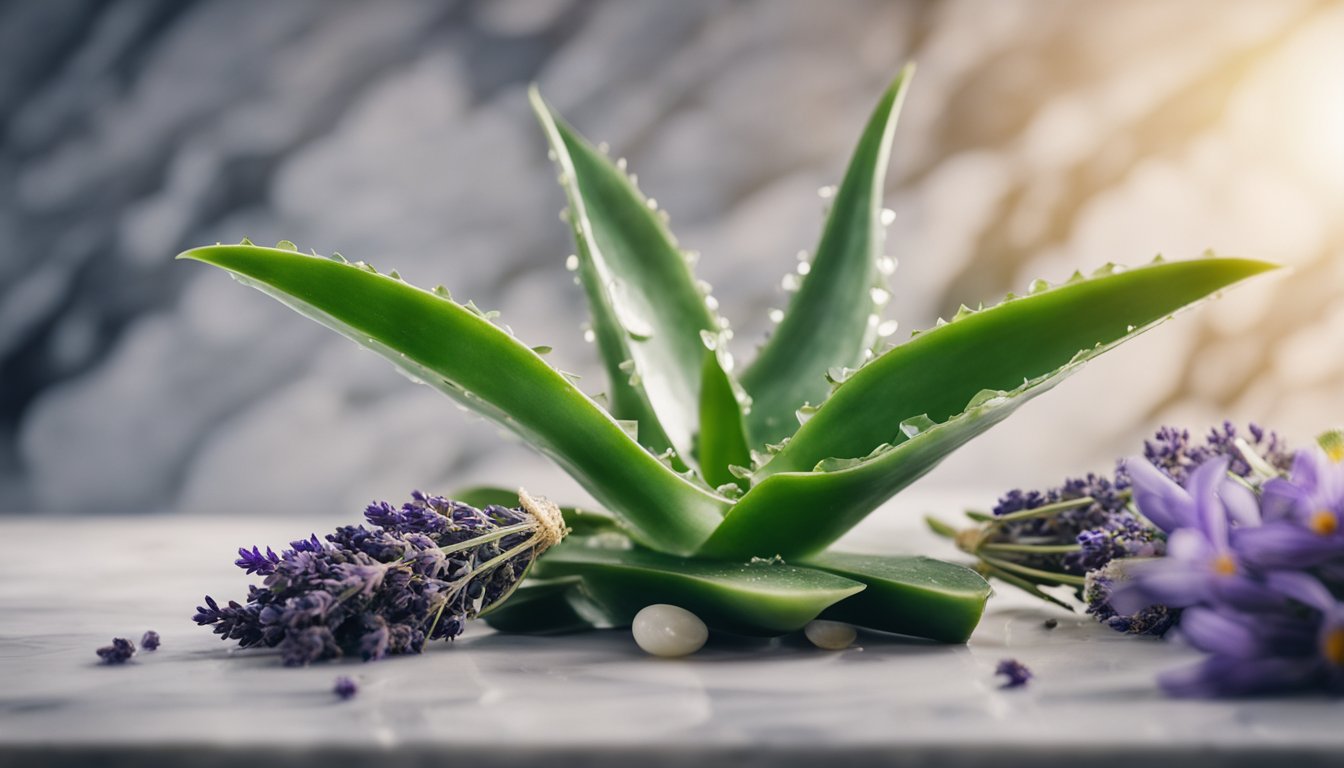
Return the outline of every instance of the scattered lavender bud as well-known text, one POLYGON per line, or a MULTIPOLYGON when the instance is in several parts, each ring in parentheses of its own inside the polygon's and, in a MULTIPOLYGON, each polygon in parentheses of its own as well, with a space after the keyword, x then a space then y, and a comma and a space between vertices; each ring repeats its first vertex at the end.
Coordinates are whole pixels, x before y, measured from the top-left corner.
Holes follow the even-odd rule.
POLYGON ((132 642, 124 638, 114 638, 111 645, 99 648, 95 653, 107 664, 122 664, 129 660, 136 652, 136 647, 132 642))
POLYGON ((347 700, 358 694, 358 686, 354 680, 347 676, 338 676, 335 680, 333 690, 334 693, 343 700, 347 700))
POLYGON ((1015 688, 1024 686, 1033 677, 1033 673, 1024 665, 1015 659, 1004 659, 999 662, 994 674, 1006 676, 1006 681, 999 687, 1004 688, 1015 688))
POLYGON ((161 640, 159 633, 153 630, 149 630, 144 633, 142 637, 141 646, 147 651, 154 651, 159 648, 161 640))
POLYGON ((1043 623, 1044 629, 1053 629, 1057 628, 1058 624, 1058 620, 1054 618, 1047 618, 1043 623))

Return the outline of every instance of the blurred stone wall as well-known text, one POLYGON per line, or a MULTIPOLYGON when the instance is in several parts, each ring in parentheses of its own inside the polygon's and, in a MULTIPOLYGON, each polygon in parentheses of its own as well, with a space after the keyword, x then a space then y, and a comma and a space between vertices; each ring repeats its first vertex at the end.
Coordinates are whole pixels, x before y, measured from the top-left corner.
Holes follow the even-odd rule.
POLYGON ((171 260, 182 248, 218 241, 293 239, 305 250, 339 251, 499 310, 523 340, 554 345, 553 362, 603 389, 594 349, 580 340, 586 311, 562 264, 572 247, 555 215, 563 201, 524 97, 530 81, 592 138, 609 142, 661 204, 736 327, 740 360, 768 330, 768 310, 785 301, 779 279, 816 239, 822 212, 817 189, 836 181, 873 99, 908 58, 920 68, 900 123, 889 184, 897 339, 957 309, 1081 269, 1214 250, 1279 260, 1294 267, 1183 317, 1099 361, 949 461, 925 483, 981 487, 1038 482, 1107 465, 1163 420, 1201 429, 1224 416, 1273 424, 1299 442, 1344 416, 1344 4, 1301 1, 967 2, 582 2, 578 0, 382 1, 8 0, 0 8, 0 512, 354 512, 370 499, 489 481, 574 497, 574 484, 518 443, 395 375, 386 363, 209 268, 171 260))

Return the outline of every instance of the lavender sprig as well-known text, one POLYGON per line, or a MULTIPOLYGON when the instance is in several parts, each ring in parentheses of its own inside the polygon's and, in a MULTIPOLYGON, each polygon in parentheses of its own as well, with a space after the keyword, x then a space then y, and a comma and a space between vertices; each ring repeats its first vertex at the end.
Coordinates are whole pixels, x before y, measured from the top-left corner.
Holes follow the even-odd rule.
POLYGON ((229 601, 223 605, 208 595, 193 618, 199 625, 211 625, 215 633, 244 647, 278 647, 285 665, 301 665, 354 653, 367 661, 391 654, 420 653, 426 640, 455 638, 468 622, 495 607, 513 592, 536 557, 562 539, 567 531, 559 509, 520 490, 518 509, 491 505, 482 509, 417 491, 398 509, 383 501, 369 505, 364 514, 370 526, 342 526, 322 541, 316 535, 295 542, 278 554, 271 549, 241 548, 236 565, 247 573, 264 576, 263 586, 250 586, 246 602, 229 601))
MULTIPOLYGON (((967 512, 980 525, 962 531, 931 521, 935 531, 954 537, 959 548, 977 557, 979 569, 986 575, 1018 587, 1039 598, 1071 609, 1075 606, 1044 590, 1061 586, 1071 589, 1075 598, 1086 603, 1088 612, 1113 629, 1127 633, 1161 635, 1171 627, 1180 612, 1161 605, 1132 614, 1117 612, 1108 601, 1115 574, 1106 567, 1115 560, 1164 556, 1167 544, 1165 530, 1136 509, 1130 474, 1122 460, 1110 476, 1090 474, 1042 491, 1012 490, 1000 498, 989 514, 967 512)), ((1202 441, 1193 440, 1189 431, 1165 426, 1144 443, 1143 454, 1149 464, 1174 483, 1185 482, 1193 469, 1216 457, 1227 460, 1230 474, 1260 482, 1287 469, 1293 459, 1280 437, 1251 423, 1244 434, 1228 421, 1210 430, 1202 441)))

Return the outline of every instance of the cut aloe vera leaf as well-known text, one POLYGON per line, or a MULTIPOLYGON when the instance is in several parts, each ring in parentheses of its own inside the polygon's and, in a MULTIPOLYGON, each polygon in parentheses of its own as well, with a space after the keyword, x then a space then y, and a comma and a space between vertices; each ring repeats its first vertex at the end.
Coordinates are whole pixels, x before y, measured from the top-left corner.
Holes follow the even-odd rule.
POLYGON ((866 628, 952 643, 965 642, 980 620, 987 600, 992 591, 988 582, 978 573, 967 567, 920 556, 890 556, 855 554, 830 551, 806 560, 806 565, 867 584, 866 589, 827 608, 820 618, 842 621, 866 628))
POLYGON ((702 543, 720 519, 728 501, 669 468, 630 437, 625 428, 536 352, 493 323, 480 310, 455 303, 444 293, 420 290, 393 276, 379 275, 366 265, 354 265, 282 249, 237 244, 197 248, 179 256, 224 268, 241 280, 388 359, 396 367, 512 431, 557 462, 606 508, 619 515, 623 528, 644 545, 683 555, 702 543))
POLYGON ((589 546, 580 538, 555 546, 537 565, 537 574, 549 578, 577 576, 583 579, 583 591, 618 625, 628 625, 641 608, 662 603, 680 606, 699 616, 712 630, 755 636, 776 636, 800 629, 829 606, 864 589, 863 583, 820 570, 767 561, 731 563, 679 558, 641 549, 619 549, 589 546))

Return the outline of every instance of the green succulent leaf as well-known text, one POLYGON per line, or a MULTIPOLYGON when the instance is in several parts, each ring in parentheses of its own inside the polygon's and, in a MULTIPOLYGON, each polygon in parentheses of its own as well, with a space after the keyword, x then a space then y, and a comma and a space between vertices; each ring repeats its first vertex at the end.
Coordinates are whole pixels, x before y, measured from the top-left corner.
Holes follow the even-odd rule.
POLYGON ((718 357, 712 350, 706 350, 702 371, 701 397, 699 413, 699 430, 696 440, 696 457, 705 481, 714 488, 731 483, 745 486, 746 481, 733 475, 729 468, 735 466, 750 466, 751 458, 739 396, 729 375, 723 370, 718 357))
POLYGON ((636 188, 629 177, 569 126, 545 103, 534 88, 530 94, 532 106, 548 139, 569 204, 567 214, 579 250, 575 266, 589 301, 598 347, 611 380, 612 409, 618 418, 638 421, 641 442, 657 454, 671 446, 685 461, 691 457, 701 395, 702 364, 705 348, 701 334, 720 334, 724 329, 706 301, 712 301, 696 282, 687 260, 653 206, 636 188))
POLYGON ((581 579, 576 576, 553 579, 530 579, 516 589, 507 601, 496 604, 495 608, 481 617, 490 627, 503 632, 540 635, 553 635, 573 633, 611 625, 600 612, 582 593, 581 579))
POLYGON ((826 459, 864 457, 882 445, 904 441, 913 420, 926 419, 940 424, 963 410, 978 394, 1016 389, 1025 381, 1045 376, 1069 363, 1080 351, 1110 348, 1145 331, 1177 311, 1239 281, 1277 267, 1271 263, 1244 259, 1210 257, 1174 263, 1158 262, 1132 269, 1105 268, 1088 280, 1080 275, 1064 283, 978 311, 965 310, 952 322, 930 329, 891 349, 850 375, 797 431, 790 441, 756 473, 756 481, 780 472, 809 471, 826 459))
POLYGON ((779 442, 797 430, 796 411, 806 403, 820 403, 830 390, 821 374, 833 368, 857 367, 871 349, 877 333, 877 320, 887 296, 884 274, 880 268, 885 230, 882 204, 884 184, 896 121, 914 69, 912 64, 902 71, 881 97, 857 145, 844 178, 836 192, 811 267, 779 324, 752 364, 742 373, 742 385, 753 400, 748 425, 754 445, 779 442))
MULTIPOLYGON (((618 520, 606 512, 572 506, 559 506, 566 524, 574 535, 587 535, 621 531, 618 520)), ((454 491, 450 498, 480 509, 492 505, 516 508, 519 503, 519 493, 498 487, 487 486, 477 486, 454 491)))
POLYGON ((442 292, 423 291, 393 277, 380 275, 362 263, 348 264, 287 250, 240 245, 197 248, 178 256, 222 267, 243 281, 390 360, 396 367, 516 433, 561 465, 608 509, 612 510, 632 537, 648 546, 680 554, 689 553, 708 536, 728 502, 671 470, 629 436, 619 423, 533 350, 491 322, 478 308, 456 304, 442 292))
POLYGON ((547 553, 537 564, 537 574, 549 578, 578 575, 583 581, 583 591, 617 625, 628 625, 639 610, 654 603, 670 603, 691 611, 716 630, 756 636, 774 636, 798 630, 832 604, 864 590, 861 582, 816 569, 792 566, 774 560, 736 563, 679 558, 641 549, 623 549, 594 546, 580 537, 571 537, 547 553))
POLYGON ((1049 389, 1088 360, 1151 327, 1185 305, 1237 281, 1274 268, 1265 262, 1211 258, 1171 264, 1162 263, 1069 283, 984 310, 916 336, 853 374, 778 453, 757 471, 752 488, 740 498, 700 552, 708 556, 729 557, 781 554, 792 559, 821 552, 888 498, 930 470, 951 452, 1007 417, 1028 400, 1049 389), (947 393, 963 398, 955 406, 947 393))
POLYGON ((804 564, 867 584, 865 590, 826 609, 820 618, 847 622, 866 628, 953 643, 965 642, 980 620, 986 602, 992 591, 988 582, 971 568, 920 556, 889 556, 854 554, 830 551, 810 559, 804 564))

